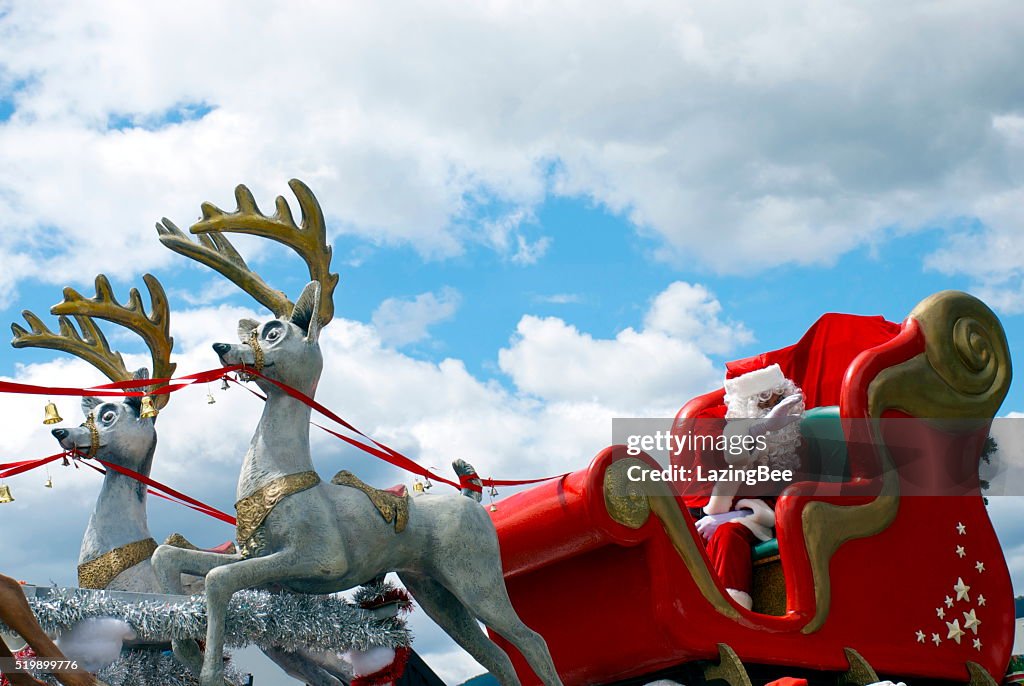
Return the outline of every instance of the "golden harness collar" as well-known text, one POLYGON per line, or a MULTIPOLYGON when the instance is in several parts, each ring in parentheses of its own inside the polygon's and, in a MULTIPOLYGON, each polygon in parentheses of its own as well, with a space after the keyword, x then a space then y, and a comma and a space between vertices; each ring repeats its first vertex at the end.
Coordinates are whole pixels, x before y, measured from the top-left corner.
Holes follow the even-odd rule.
POLYGON ((150 558, 157 547, 155 540, 151 538, 147 538, 127 544, 112 550, 90 561, 78 565, 78 580, 80 588, 97 589, 105 589, 121 573, 150 558))
POLYGON ((252 494, 238 501, 235 505, 237 516, 236 530, 239 548, 244 555, 251 552, 250 541, 277 504, 286 497, 313 487, 320 483, 320 478, 314 470, 279 477, 252 494))

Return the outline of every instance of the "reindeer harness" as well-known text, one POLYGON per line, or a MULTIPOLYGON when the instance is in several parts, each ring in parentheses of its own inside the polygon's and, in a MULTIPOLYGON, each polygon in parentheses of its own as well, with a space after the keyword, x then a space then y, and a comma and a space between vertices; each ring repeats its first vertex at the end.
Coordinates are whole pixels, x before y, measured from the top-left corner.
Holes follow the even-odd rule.
POLYGON ((239 550, 244 558, 256 556, 263 545, 262 525, 278 503, 288 496, 307 490, 319 484, 321 480, 316 471, 307 471, 278 478, 239 501, 235 505, 237 516, 236 528, 239 550))

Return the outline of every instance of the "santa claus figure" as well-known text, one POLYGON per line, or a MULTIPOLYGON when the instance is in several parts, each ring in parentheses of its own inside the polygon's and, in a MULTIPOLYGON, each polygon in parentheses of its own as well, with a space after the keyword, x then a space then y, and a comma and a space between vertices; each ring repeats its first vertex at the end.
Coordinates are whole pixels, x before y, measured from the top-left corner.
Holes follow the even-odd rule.
MULTIPOLYGON (((800 419, 804 410, 803 396, 799 388, 783 374, 778 364, 772 365, 725 381, 726 422, 724 432, 730 440, 743 434, 753 437, 754 441, 746 440, 746 445, 755 444, 751 450, 726 451, 724 456, 727 463, 736 470, 756 470, 760 465, 779 470, 795 470, 799 467, 800 419)), ((775 525, 774 498, 765 495, 772 489, 770 484, 747 485, 747 481, 741 477, 716 483, 707 504, 703 509, 705 516, 696 522, 696 528, 706 542, 708 557, 731 597, 744 608, 751 609, 752 545, 773 538, 775 525)))

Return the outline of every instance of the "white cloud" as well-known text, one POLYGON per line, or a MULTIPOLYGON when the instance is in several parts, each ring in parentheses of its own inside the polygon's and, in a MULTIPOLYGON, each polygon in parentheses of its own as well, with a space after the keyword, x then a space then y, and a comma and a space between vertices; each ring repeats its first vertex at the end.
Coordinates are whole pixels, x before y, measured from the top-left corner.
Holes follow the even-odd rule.
POLYGON ((578 294, 566 293, 557 293, 559 294, 543 295, 534 296, 534 301, 551 304, 577 304, 582 302, 583 300, 582 296, 578 294))
POLYGON ((751 340, 751 335, 742 325, 720 320, 721 305, 705 287, 676 281, 655 298, 645 317, 643 330, 624 329, 613 339, 596 339, 558 318, 523 317, 519 322, 512 346, 499 352, 499 364, 521 390, 549 401, 593 401, 607 406, 658 413, 676 412, 680 399, 708 390, 720 381, 721 375, 707 356, 706 352, 725 353, 737 344, 751 340))
POLYGON ((644 320, 647 329, 697 343, 705 351, 715 353, 727 353, 737 345, 752 342, 753 336, 743 325, 721 319, 722 307, 718 300, 702 285, 676 281, 655 298, 644 320))
MULTIPOLYGON (((16 2, 0 22, 0 70, 7 85, 20 81, 12 119, 0 125, 0 254, 7 263, 27 254, 37 261, 2 275, 0 297, 28 273, 49 279, 66 253, 116 276, 160 266, 168 260, 147 229, 157 217, 194 218, 200 199, 226 200, 235 181, 246 181, 262 200, 283 191, 286 177, 301 176, 318 192, 336 231, 358 234, 378 243, 409 243, 427 255, 457 255, 468 242, 489 245, 514 262, 541 259, 548 237, 527 238, 520 226, 550 194, 578 195, 631 218, 643 233, 660 239, 662 258, 733 272, 786 263, 827 262, 858 244, 880 240, 888 229, 910 230, 974 213, 988 224, 1020 191, 1020 121, 1024 107, 1018 64, 1024 59, 1024 21, 1012 0, 935 4, 877 3, 824 6, 795 0, 764 8, 733 2, 688 6, 653 0, 642 7, 582 4, 436 3, 384 7, 263 5, 260 12, 240 4, 191 2, 111 13, 95 2, 56 4, 16 2), (214 109, 200 120, 145 129, 107 130, 111 116, 152 123, 163 113, 199 103, 214 109), (505 213, 505 227, 488 225, 478 207, 494 203, 505 213), (52 226, 46 250, 25 229, 52 226), (219 40, 195 44, 196 25, 219 40)), ((1005 226, 1020 226, 1015 212, 1005 226)))
POLYGON ((391 345, 400 346, 424 340, 429 337, 428 327, 453 318, 461 300, 461 296, 456 289, 445 287, 437 293, 428 292, 417 295, 413 299, 389 298, 383 301, 372 315, 372 322, 382 340, 391 345))

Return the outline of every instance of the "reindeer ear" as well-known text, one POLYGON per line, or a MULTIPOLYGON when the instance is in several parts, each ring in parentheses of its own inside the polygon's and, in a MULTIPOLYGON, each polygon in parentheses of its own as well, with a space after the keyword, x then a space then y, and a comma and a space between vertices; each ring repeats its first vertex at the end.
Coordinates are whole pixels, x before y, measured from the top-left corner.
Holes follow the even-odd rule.
POLYGON ((133 380, 139 380, 146 379, 150 378, 148 368, 144 367, 138 369, 134 372, 132 376, 133 380))
POLYGON ((104 402, 101 398, 87 396, 83 396, 81 400, 81 406, 83 414, 87 415, 96 407, 104 402))
POLYGON ((320 323, 318 314, 321 294, 321 287, 319 282, 311 281, 304 289, 295 305, 290 317, 290 321, 306 331, 306 340, 310 342, 317 342, 319 334, 320 323))
POLYGON ((237 333, 239 340, 243 343, 248 342, 251 331, 259 327, 259 322, 248 318, 244 318, 240 320, 239 319, 237 333))
POLYGON ((132 409, 135 413, 136 417, 141 417, 141 406, 142 398, 138 396, 129 396, 124 398, 124 404, 132 409))

